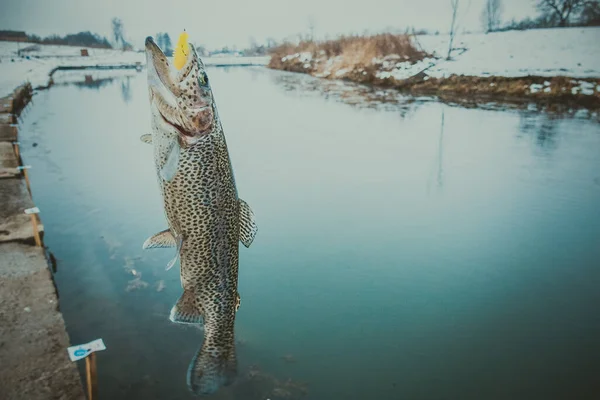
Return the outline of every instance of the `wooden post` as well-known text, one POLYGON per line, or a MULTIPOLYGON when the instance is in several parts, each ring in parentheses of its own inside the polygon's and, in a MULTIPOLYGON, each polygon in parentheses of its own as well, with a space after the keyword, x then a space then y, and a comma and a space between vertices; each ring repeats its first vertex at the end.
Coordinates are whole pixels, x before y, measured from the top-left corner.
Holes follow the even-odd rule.
POLYGON ((33 227, 34 235, 35 242, 37 247, 42 247, 42 244, 41 239, 39 234, 39 230, 37 220, 37 215, 35 214, 30 214, 31 219, 33 227))
POLYGON ((32 194, 30 184, 30 182, 28 176, 27 168, 23 168, 22 171, 26 182, 27 188, 31 197, 32 194))
POLYGON ((19 142, 13 142, 13 147, 16 157, 17 161, 19 162, 20 158, 20 155, 19 142))
POLYGON ((96 355, 93 351, 85 358, 86 362, 86 372, 87 394, 88 400, 97 400, 97 380, 96 359, 96 355))

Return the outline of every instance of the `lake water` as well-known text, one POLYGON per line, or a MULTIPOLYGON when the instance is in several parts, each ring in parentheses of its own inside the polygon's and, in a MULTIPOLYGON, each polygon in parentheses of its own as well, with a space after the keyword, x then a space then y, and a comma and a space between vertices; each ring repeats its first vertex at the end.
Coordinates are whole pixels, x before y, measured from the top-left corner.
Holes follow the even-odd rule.
MULTIPOLYGON (((242 300, 236 323, 240 377, 238 385, 221 391, 214 399, 380 399, 600 399, 600 125, 596 116, 542 114, 524 110, 465 109, 431 101, 414 101, 389 92, 259 68, 212 69, 209 73, 224 126, 240 196, 252 206, 260 229, 250 250, 241 246, 239 288, 242 300)), ((58 260, 57 282, 62 310, 73 345, 103 337, 108 349, 98 354, 100 399, 190 399, 186 381, 187 366, 202 341, 202 331, 168 321, 169 311, 181 293, 178 269, 164 271, 173 249, 141 250, 144 239, 166 227, 150 147, 138 139, 151 129, 145 73, 124 72, 113 79, 97 80, 66 74, 57 77, 57 86, 37 94, 23 119, 21 140, 25 162, 34 167, 30 172, 34 199, 46 228, 45 242, 58 260)))

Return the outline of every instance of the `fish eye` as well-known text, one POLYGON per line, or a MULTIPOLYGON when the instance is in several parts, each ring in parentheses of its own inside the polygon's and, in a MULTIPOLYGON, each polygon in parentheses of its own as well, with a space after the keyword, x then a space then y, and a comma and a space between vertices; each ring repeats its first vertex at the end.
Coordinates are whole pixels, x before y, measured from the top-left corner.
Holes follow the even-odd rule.
POLYGON ((199 75, 199 84, 202 86, 207 86, 208 84, 208 77, 205 72, 202 72, 202 75, 199 75))

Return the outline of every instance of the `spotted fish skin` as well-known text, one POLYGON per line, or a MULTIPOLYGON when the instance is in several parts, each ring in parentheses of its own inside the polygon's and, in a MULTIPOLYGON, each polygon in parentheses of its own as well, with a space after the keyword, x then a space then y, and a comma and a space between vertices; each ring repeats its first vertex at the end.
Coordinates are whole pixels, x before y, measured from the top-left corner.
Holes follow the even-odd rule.
POLYGON ((142 140, 153 143, 156 170, 169 229, 149 239, 144 247, 176 247, 180 261, 180 275, 183 294, 171 311, 170 320, 180 323, 204 323, 204 340, 201 348, 192 361, 188 373, 188 385, 195 394, 209 394, 234 381, 237 371, 234 331, 235 315, 239 305, 238 276, 239 242, 249 246, 256 232, 253 214, 245 202, 238 197, 233 171, 221 122, 219 118, 204 66, 192 46, 187 62, 174 79, 171 73, 168 59, 149 37, 146 42, 149 90, 152 116, 152 135, 142 140))

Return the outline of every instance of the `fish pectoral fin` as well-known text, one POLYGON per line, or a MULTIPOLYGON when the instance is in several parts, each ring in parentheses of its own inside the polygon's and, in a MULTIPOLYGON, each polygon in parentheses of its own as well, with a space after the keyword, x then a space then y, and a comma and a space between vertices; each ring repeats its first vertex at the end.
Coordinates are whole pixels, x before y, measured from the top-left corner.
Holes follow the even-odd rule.
POLYGON ((143 245, 143 249, 158 248, 162 248, 175 247, 177 246, 177 242, 175 238, 169 229, 166 229, 152 236, 145 241, 143 245))
POLYGON ((160 176, 166 181, 171 181, 177 173, 180 155, 180 148, 179 144, 176 139, 171 146, 170 150, 165 163, 160 170, 160 176))
POLYGON ((183 240, 182 236, 178 236, 176 239, 176 253, 174 257, 168 264, 166 268, 167 271, 171 269, 179 258, 183 240))
POLYGON ((240 214, 239 217, 240 235, 239 233, 240 241, 244 246, 248 248, 252 243, 256 235, 258 229, 256 223, 253 211, 247 203, 243 200, 239 199, 240 214))
POLYGON ((145 134, 141 136, 140 135, 140 140, 144 143, 148 144, 152 144, 152 135, 150 134, 145 134))
POLYGON ((169 319, 173 322, 178 323, 197 324, 202 323, 202 314, 200 308, 196 302, 196 294, 191 290, 185 290, 179 299, 176 304, 171 310, 169 319))

